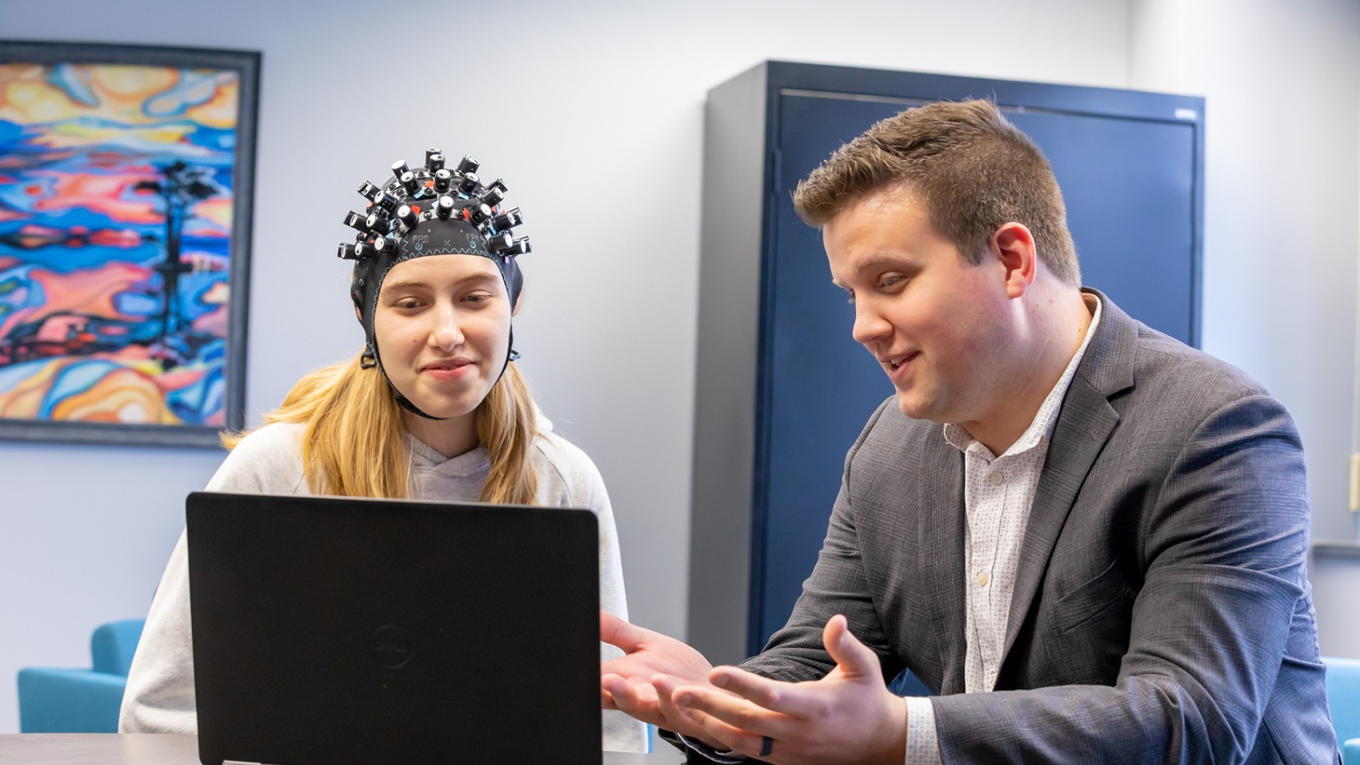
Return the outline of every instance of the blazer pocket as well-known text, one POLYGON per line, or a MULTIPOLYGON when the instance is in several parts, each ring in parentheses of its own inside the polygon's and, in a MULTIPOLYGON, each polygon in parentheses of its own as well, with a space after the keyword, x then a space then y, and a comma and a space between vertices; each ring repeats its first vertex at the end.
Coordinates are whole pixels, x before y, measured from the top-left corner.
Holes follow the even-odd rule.
POLYGON ((1119 561, 1118 558, 1099 574, 1058 599, 1054 606, 1054 623, 1059 633, 1067 633, 1094 619, 1129 603, 1137 594, 1119 567, 1119 561))

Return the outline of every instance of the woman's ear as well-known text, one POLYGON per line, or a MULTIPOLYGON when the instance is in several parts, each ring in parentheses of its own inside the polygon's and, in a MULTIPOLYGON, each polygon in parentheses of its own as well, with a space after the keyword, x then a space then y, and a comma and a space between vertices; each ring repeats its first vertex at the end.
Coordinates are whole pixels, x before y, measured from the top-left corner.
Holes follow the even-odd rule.
POLYGON ((524 301, 525 291, 523 287, 521 287, 521 291, 514 304, 512 307, 512 317, 517 316, 524 301))

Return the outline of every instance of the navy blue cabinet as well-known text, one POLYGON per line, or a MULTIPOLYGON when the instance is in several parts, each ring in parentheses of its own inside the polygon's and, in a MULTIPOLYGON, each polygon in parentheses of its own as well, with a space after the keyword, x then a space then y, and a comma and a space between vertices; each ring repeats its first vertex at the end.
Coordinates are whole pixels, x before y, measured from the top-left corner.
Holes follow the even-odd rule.
POLYGON ((1044 149, 1062 187, 1086 285, 1101 289, 1135 318, 1193 345, 1199 340, 1203 143, 1203 99, 1185 96, 768 61, 711 90, 706 108, 689 619, 689 639, 715 661, 734 661, 754 652, 784 623, 817 556, 840 479, 844 455, 870 414, 893 391, 878 365, 850 336, 854 311, 831 281, 819 234, 798 220, 791 203, 794 186, 833 151, 878 120, 914 106, 940 99, 990 98, 1044 149))

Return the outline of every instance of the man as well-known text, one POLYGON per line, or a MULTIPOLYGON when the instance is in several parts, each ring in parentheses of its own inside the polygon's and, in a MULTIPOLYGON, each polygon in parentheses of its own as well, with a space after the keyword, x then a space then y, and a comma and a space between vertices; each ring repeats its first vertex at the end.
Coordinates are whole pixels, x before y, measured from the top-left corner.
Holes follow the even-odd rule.
POLYGON ((1316 763, 1340 761, 1328 716, 1306 565, 1309 519, 1301 441, 1285 408, 1242 372, 1141 325, 1096 291, 1083 290, 1060 192, 1043 154, 989 103, 934 103, 885 120, 841 149, 799 186, 795 204, 805 221, 821 228, 833 279, 855 303, 854 337, 877 358, 896 388, 850 450, 824 548, 787 625, 744 668, 714 667, 678 641, 602 615, 602 636, 627 654, 602 666, 602 702, 671 731, 697 761, 733 762, 754 756, 773 763, 1176 762, 1316 763), (939 696, 895 698, 883 682, 907 668, 939 696))

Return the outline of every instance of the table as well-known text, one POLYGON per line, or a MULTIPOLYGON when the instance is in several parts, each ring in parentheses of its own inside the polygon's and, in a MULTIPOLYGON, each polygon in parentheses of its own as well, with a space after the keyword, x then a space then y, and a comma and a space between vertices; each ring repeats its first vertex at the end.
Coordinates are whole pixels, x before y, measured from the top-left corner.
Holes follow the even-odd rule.
MULTIPOLYGON (((199 765, 197 736, 169 734, 0 734, 0 763, 28 765, 199 765)), ((649 754, 604 753, 602 765, 683 765, 685 757, 675 750, 649 754)))

